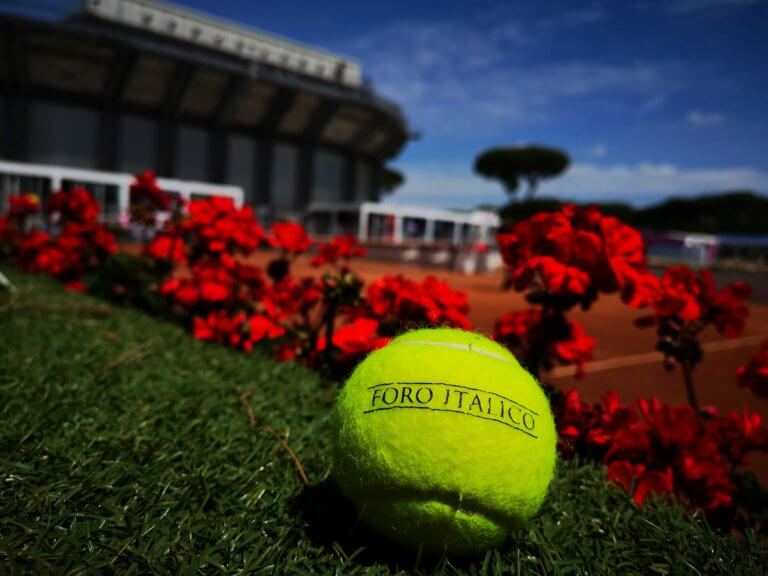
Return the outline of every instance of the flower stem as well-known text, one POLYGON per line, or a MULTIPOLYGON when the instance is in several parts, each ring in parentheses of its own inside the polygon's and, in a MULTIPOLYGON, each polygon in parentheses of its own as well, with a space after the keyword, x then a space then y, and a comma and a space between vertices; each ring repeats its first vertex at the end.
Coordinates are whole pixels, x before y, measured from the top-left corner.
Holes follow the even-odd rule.
POLYGON ((687 393, 689 403, 697 413, 700 412, 693 380, 692 371, 692 367, 689 361, 687 359, 681 361, 681 366, 687 393))
POLYGON ((325 349, 324 360, 327 368, 331 367, 333 360, 332 339, 335 325, 336 309, 336 305, 333 301, 328 304, 326 312, 325 325, 326 348, 325 349))

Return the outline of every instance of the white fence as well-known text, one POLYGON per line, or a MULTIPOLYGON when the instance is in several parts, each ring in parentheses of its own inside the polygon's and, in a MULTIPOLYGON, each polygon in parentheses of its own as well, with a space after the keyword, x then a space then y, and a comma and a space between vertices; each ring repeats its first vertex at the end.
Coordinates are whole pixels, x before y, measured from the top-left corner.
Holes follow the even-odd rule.
POLYGON ((359 219, 359 236, 361 240, 385 240, 395 244, 412 243, 442 243, 456 245, 477 244, 475 243, 493 244, 500 224, 499 216, 495 213, 481 210, 466 211, 448 210, 417 206, 394 204, 364 203, 360 206, 359 219))
MULTIPOLYGON (((102 208, 102 219, 118 221, 127 213, 129 206, 129 190, 135 176, 127 173, 116 173, 85 169, 80 169, 51 165, 0 161, 0 212, 6 212, 9 194, 29 193, 36 194, 42 201, 53 191, 81 186, 88 189, 98 200, 102 208)), ((179 197, 187 201, 192 199, 216 196, 232 198, 236 206, 242 206, 244 199, 243 188, 236 186, 163 178, 158 178, 157 182, 164 191, 173 197, 179 197)))

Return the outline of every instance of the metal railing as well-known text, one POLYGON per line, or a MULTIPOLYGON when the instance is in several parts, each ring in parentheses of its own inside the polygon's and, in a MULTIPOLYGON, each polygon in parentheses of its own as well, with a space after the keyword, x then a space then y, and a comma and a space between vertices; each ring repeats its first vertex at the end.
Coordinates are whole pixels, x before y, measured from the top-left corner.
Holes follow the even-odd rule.
MULTIPOLYGON (((8 206, 8 196, 12 194, 29 193, 36 194, 43 203, 53 191, 70 189, 81 186, 89 190, 99 201, 102 208, 102 219, 108 221, 117 221, 128 213, 130 184, 134 181, 134 175, 127 173, 118 173, 50 165, 4 161, 0 161, 0 212, 4 213, 8 206)), ((201 197, 221 196, 231 198, 237 206, 242 206, 244 199, 243 189, 238 186, 162 178, 156 179, 162 189, 173 196, 181 197, 186 201, 201 197)))

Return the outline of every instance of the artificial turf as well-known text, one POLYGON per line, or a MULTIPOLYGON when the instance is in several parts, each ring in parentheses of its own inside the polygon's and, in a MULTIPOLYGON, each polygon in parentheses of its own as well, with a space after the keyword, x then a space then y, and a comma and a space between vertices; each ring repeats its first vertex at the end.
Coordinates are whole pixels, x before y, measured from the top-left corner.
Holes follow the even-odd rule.
POLYGON ((724 574, 767 574, 768 558, 763 542, 753 535, 737 538, 716 532, 675 505, 657 503, 638 509, 624 494, 606 485, 601 468, 562 462, 541 515, 524 531, 514 534, 504 547, 473 560, 438 559, 403 553, 380 542, 356 522, 354 510, 337 495, 329 478, 334 385, 295 365, 274 363, 259 353, 248 355, 195 341, 180 328, 132 310, 116 308, 82 295, 68 293, 49 279, 13 273, 11 277, 22 290, 13 300, 0 295, 0 573, 315 574, 724 574), (310 483, 306 488, 287 447, 293 450, 310 483), (247 403, 257 426, 250 425, 247 403))

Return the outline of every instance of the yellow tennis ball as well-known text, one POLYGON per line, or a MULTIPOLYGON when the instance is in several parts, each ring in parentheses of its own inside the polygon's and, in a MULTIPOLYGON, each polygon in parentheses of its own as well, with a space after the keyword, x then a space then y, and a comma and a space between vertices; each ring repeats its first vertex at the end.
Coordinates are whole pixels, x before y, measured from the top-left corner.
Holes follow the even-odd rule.
POLYGON ((557 435, 549 403, 540 386, 507 349, 479 334, 453 329, 420 329, 402 335, 383 348, 370 354, 356 369, 338 395, 336 410, 337 424, 333 472, 342 493, 354 502, 363 521, 374 531, 406 547, 462 555, 475 553, 500 545, 509 532, 524 525, 539 509, 554 473, 557 435))

